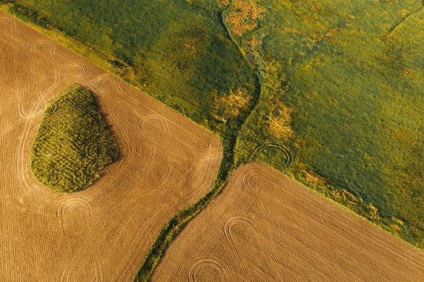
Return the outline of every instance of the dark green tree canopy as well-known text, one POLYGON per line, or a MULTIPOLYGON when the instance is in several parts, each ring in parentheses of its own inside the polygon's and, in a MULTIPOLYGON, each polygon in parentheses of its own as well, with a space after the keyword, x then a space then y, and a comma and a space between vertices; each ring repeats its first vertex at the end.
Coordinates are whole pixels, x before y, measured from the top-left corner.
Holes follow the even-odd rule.
POLYGON ((92 184, 104 171, 106 166, 117 160, 119 156, 119 147, 100 111, 99 106, 94 95, 88 90, 78 85, 73 85, 61 93, 49 103, 46 109, 33 146, 31 166, 33 173, 41 183, 55 190, 66 192, 74 192, 83 190, 92 184))

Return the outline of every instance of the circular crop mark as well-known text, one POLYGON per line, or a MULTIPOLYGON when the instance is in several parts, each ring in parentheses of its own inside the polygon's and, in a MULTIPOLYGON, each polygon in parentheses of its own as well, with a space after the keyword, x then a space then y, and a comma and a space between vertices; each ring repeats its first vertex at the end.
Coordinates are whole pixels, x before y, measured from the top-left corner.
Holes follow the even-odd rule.
POLYGON ((188 281, 201 281, 205 279, 202 279, 204 273, 212 274, 214 278, 214 281, 220 281, 227 280, 227 274, 225 269, 223 265, 218 262, 214 260, 208 259, 203 259, 194 263, 192 267, 190 269, 188 276, 188 281))
POLYGON ((50 41, 46 40, 39 40, 41 41, 37 41, 31 44, 31 53, 35 53, 37 51, 38 47, 42 46, 46 46, 49 50, 49 54, 52 55, 55 53, 56 49, 56 47, 54 43, 50 41))
POLYGON ((289 168, 293 163, 293 157, 291 153, 288 149, 283 146, 276 143, 272 143, 271 142, 257 146, 251 155, 250 161, 263 161, 271 164, 278 169, 283 170, 289 168))
POLYGON ((160 115, 155 114, 153 115, 149 115, 142 118, 139 123, 139 129, 142 131, 147 131, 148 126, 154 125, 154 123, 157 123, 162 128, 165 133, 168 133, 169 131, 169 125, 168 120, 164 117, 160 115))
MULTIPOLYGON (((241 173, 236 181, 241 184, 237 184, 240 185, 242 190, 252 192, 259 196, 260 196, 260 194, 256 189, 261 187, 260 179, 261 179, 267 175, 264 175, 261 169, 259 169, 255 166, 252 166, 248 168, 250 169, 246 169, 241 173)), ((263 189, 259 189, 260 192, 263 189)))
POLYGON ((249 219, 248 218, 239 216, 240 217, 232 217, 226 221, 225 225, 224 226, 224 234, 227 239, 231 242, 233 242, 232 239, 233 235, 232 232, 232 228, 236 225, 242 224, 247 225, 251 227, 255 230, 257 230, 257 228, 255 224, 249 219))
POLYGON ((242 176, 242 189, 245 189, 249 191, 249 190, 253 190, 255 186, 254 175, 252 175, 251 171, 246 171, 242 176))
POLYGON ((69 198, 62 202, 59 206, 56 211, 56 216, 60 219, 64 217, 65 215, 71 211, 78 211, 83 214, 89 215, 90 217, 93 215, 93 211, 90 205, 85 199, 79 198, 69 198))
POLYGON ((88 74, 88 68, 84 65, 78 62, 73 61, 68 64, 64 65, 62 65, 63 69, 62 69, 65 76, 69 75, 74 76, 76 75, 82 78, 82 77, 86 77, 86 74, 88 74))

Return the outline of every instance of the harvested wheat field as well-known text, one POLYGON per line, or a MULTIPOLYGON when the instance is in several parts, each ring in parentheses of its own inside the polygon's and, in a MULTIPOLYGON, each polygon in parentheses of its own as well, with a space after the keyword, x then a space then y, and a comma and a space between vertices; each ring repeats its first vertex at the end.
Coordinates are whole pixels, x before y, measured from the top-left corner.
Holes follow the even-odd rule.
POLYGON ((177 113, 69 51, 48 40, 42 35, 6 14, 0 11, 0 91, 1 95, 0 116, 0 195, 0 281, 128 281, 134 277, 162 226, 178 211, 198 200, 212 187, 222 154, 219 140, 213 135, 177 113), (40 184, 31 173, 30 163, 31 149, 46 103, 59 92, 75 83, 83 85, 95 94, 102 110, 120 146, 121 156, 117 162, 107 168, 106 174, 85 191, 69 194, 57 192, 40 184))
POLYGON ((191 222, 171 246, 155 273, 153 281, 345 281, 424 281, 424 253, 351 213, 285 176, 264 165, 250 164, 238 169, 231 179, 227 188, 208 208, 191 222))

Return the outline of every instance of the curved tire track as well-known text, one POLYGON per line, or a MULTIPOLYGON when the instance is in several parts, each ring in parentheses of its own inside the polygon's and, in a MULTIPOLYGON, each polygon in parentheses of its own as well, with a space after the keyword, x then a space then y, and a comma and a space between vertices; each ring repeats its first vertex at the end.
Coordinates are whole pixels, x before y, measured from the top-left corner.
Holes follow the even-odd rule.
POLYGON ((227 272, 224 266, 218 262, 214 260, 210 259, 203 259, 194 263, 192 267, 190 269, 188 275, 188 281, 192 282, 197 281, 202 281, 200 274, 200 272, 208 271, 212 271, 214 275, 215 279, 214 281, 224 281, 228 280, 227 272))
POLYGON ((291 152, 285 147, 277 143, 272 142, 268 142, 261 145, 257 146, 251 154, 250 157, 249 161, 254 161, 261 152, 268 148, 275 148, 282 152, 285 156, 286 156, 285 161, 282 165, 281 169, 283 170, 288 168, 291 167, 294 161, 294 158, 291 152))
POLYGON ((153 114, 152 115, 148 115, 142 118, 139 123, 139 130, 143 132, 148 132, 148 129, 145 128, 151 123, 155 123, 155 122, 159 123, 164 133, 169 133, 169 124, 167 119, 161 115, 153 114))

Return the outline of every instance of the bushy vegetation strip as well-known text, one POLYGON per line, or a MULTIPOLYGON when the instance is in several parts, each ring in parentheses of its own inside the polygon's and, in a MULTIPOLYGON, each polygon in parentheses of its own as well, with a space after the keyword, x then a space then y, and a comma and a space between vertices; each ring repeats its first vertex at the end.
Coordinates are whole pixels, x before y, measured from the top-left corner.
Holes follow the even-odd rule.
POLYGON ((85 189, 97 180, 105 170, 106 166, 117 160, 119 156, 119 147, 110 129, 101 113, 95 97, 89 90, 77 85, 73 85, 54 98, 47 106, 34 142, 32 152, 31 166, 33 173, 41 183, 55 190, 66 192, 76 192, 85 189))
MULTIPOLYGON (((221 138, 224 150, 224 154, 213 189, 200 200, 196 203, 175 216, 169 221, 159 234, 153 246, 140 270, 136 276, 135 281, 149 281, 155 269, 170 245, 187 224, 213 200, 225 188, 229 178, 234 170, 238 166, 235 162, 235 148, 239 131, 258 102, 260 97, 260 84, 259 77, 257 77, 257 86, 255 92, 251 94, 253 98, 251 104, 237 118, 228 120, 226 129, 221 134, 221 138)), ((221 14, 222 23, 226 28, 229 36, 237 48, 240 48, 223 20, 223 14, 221 14)))

